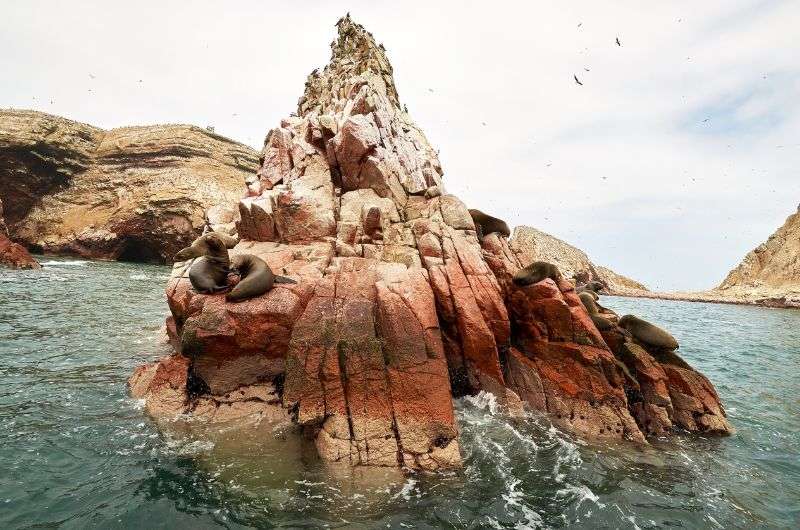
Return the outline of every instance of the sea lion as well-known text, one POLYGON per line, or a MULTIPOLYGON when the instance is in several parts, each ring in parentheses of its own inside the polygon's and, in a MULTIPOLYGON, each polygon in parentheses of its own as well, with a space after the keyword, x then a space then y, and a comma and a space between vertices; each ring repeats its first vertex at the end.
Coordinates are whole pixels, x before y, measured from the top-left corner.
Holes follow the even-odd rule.
POLYGON ((595 280, 596 281, 591 281, 577 287, 575 291, 579 293, 587 291, 592 292, 596 294, 601 292, 605 288, 604 284, 600 282, 595 280))
POLYGON ((584 306, 589 314, 598 314, 599 310, 596 303, 596 299, 588 292, 582 292, 578 294, 578 295, 581 302, 584 306))
POLYGON ((507 224, 502 220, 488 215, 476 209, 468 209, 474 223, 479 241, 482 241, 484 237, 496 232, 506 237, 509 237, 511 233, 507 224))
POLYGON ((231 263, 231 269, 238 271, 240 278, 240 282, 226 296, 226 300, 230 302, 236 302, 262 295, 271 289, 274 283, 298 283, 294 280, 286 277, 275 275, 267 263, 257 256, 250 254, 235 255, 231 263))
POLYGON ((581 288, 576 288, 576 293, 580 294, 584 294, 584 293, 592 297, 595 301, 599 300, 599 296, 596 292, 592 290, 585 289, 581 288))
POLYGON ((690 370, 695 371, 692 367, 678 355, 674 350, 655 350, 650 353, 660 364, 667 364, 690 370))
POLYGON ((204 294, 211 294, 227 289, 227 278, 230 262, 228 252, 224 240, 215 233, 210 233, 197 238, 190 246, 183 249, 174 256, 174 261, 184 261, 194 258, 198 258, 191 265, 189 271, 189 279, 195 290, 204 294))
POLYGON ((600 315, 599 306, 589 292, 583 292, 579 294, 579 298, 596 327, 601 331, 605 331, 614 327, 614 324, 608 319, 600 315))
POLYGON ((654 347, 669 350, 673 350, 678 349, 679 345, 675 338, 666 331, 652 324, 633 315, 625 315, 619 321, 618 325, 632 334, 632 336, 641 342, 654 347))
POLYGON ((556 283, 563 278, 556 265, 543 261, 535 261, 517 272, 513 277, 513 281, 516 285, 525 286, 537 283, 547 278, 551 279, 556 283))
POLYGON ((204 235, 210 234, 214 234, 222 240, 225 245, 227 249, 232 249, 238 244, 239 240, 238 238, 227 234, 222 232, 215 231, 211 231, 204 235))

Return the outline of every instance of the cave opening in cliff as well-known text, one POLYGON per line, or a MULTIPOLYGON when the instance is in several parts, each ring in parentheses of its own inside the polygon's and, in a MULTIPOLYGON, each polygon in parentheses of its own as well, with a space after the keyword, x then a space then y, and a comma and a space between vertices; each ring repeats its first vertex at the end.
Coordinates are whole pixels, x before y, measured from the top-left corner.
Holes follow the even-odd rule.
POLYGON ((145 241, 135 237, 130 238, 126 238, 120 247, 120 251, 116 259, 119 261, 141 263, 163 263, 164 259, 159 250, 152 242, 145 241))

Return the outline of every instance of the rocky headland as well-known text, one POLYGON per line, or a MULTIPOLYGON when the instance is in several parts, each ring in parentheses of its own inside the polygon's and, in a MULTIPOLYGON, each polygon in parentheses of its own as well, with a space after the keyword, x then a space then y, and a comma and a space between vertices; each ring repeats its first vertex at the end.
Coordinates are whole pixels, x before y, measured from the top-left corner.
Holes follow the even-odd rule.
POLYGON ((191 263, 176 263, 166 289, 170 312, 166 326, 174 354, 138 368, 129 380, 132 395, 144 400, 146 409, 157 421, 179 417, 218 423, 241 418, 292 421, 303 430, 325 462, 433 470, 460 467, 459 429, 453 412, 453 397, 490 391, 512 415, 524 407, 547 415, 557 426, 588 439, 646 443, 647 437, 680 431, 725 434, 732 430, 712 383, 678 357, 638 341, 616 325, 598 331, 566 273, 604 277, 583 254, 562 277, 519 287, 511 278, 529 262, 549 255, 532 229, 519 229, 511 242, 495 232, 479 239, 466 204, 443 190, 443 171, 435 151, 400 102, 386 52, 364 28, 347 17, 340 19, 329 65, 309 75, 297 111, 268 132, 257 171, 240 179, 247 185, 246 196, 238 201, 240 242, 229 253, 261 256, 274 271, 297 282, 276 284, 269 292, 242 302, 227 302, 224 294, 198 294, 187 279, 191 263))
POLYGON ((37 253, 76 255, 90 258, 165 263, 178 250, 187 245, 209 225, 234 233, 238 212, 234 206, 245 190, 244 181, 258 168, 258 154, 250 148, 198 127, 186 125, 163 125, 119 128, 108 131, 70 120, 35 111, 0 110, 0 196, 5 206, 5 219, 10 238, 37 253))

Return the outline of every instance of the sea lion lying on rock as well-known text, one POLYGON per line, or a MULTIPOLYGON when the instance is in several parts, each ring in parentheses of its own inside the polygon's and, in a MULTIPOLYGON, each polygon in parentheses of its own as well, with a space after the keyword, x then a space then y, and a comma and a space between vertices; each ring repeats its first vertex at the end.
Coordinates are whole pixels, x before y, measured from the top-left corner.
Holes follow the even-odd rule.
POLYGON ((519 271, 514 275, 513 280, 514 284, 521 286, 531 285, 539 282, 547 278, 549 278, 558 283, 562 276, 558 268, 553 264, 542 261, 535 261, 519 271))
POLYGON ((496 232, 504 236, 509 237, 511 233, 507 224, 502 220, 488 215, 476 209, 469 209, 470 216, 471 216, 474 223, 477 234, 478 240, 482 241, 484 237, 496 232))
POLYGON ((174 256, 174 261, 184 261, 194 258, 198 258, 191 265, 189 272, 189 277, 191 284, 196 291, 205 294, 212 294, 227 289, 227 278, 230 261, 226 246, 222 238, 217 234, 212 232, 196 239, 191 246, 184 248, 174 256))
POLYGON ((633 337, 643 343, 650 346, 667 350, 676 350, 679 346, 677 340, 670 334, 666 331, 652 324, 633 315, 625 315, 619 321, 618 325, 622 328, 630 332, 633 337))
POLYGON ((297 283, 295 280, 274 274, 268 264, 260 258, 251 254, 241 254, 234 257, 231 263, 231 269, 237 271, 240 277, 240 281, 226 296, 226 300, 230 302, 236 302, 262 295, 271 289, 274 283, 297 283))
POLYGON ((608 319, 600 315, 599 306, 589 292, 582 292, 578 294, 580 300, 598 330, 603 331, 608 330, 614 327, 614 324, 608 319))
POLYGON ((576 288, 576 293, 586 292, 590 292, 596 294, 600 293, 605 287, 602 282, 596 281, 591 281, 576 288))

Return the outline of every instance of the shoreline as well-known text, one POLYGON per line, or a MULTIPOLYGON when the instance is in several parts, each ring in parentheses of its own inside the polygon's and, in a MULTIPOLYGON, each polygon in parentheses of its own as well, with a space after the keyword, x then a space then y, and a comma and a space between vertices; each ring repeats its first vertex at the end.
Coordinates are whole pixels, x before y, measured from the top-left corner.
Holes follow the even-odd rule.
POLYGON ((696 293, 663 293, 644 291, 633 291, 629 292, 617 292, 609 293, 609 296, 616 296, 630 298, 642 298, 673 301, 680 301, 700 303, 710 303, 732 305, 738 305, 758 307, 773 309, 783 309, 800 310, 800 302, 787 302, 785 298, 771 298, 767 297, 750 300, 739 298, 715 296, 711 294, 702 292, 696 293))

